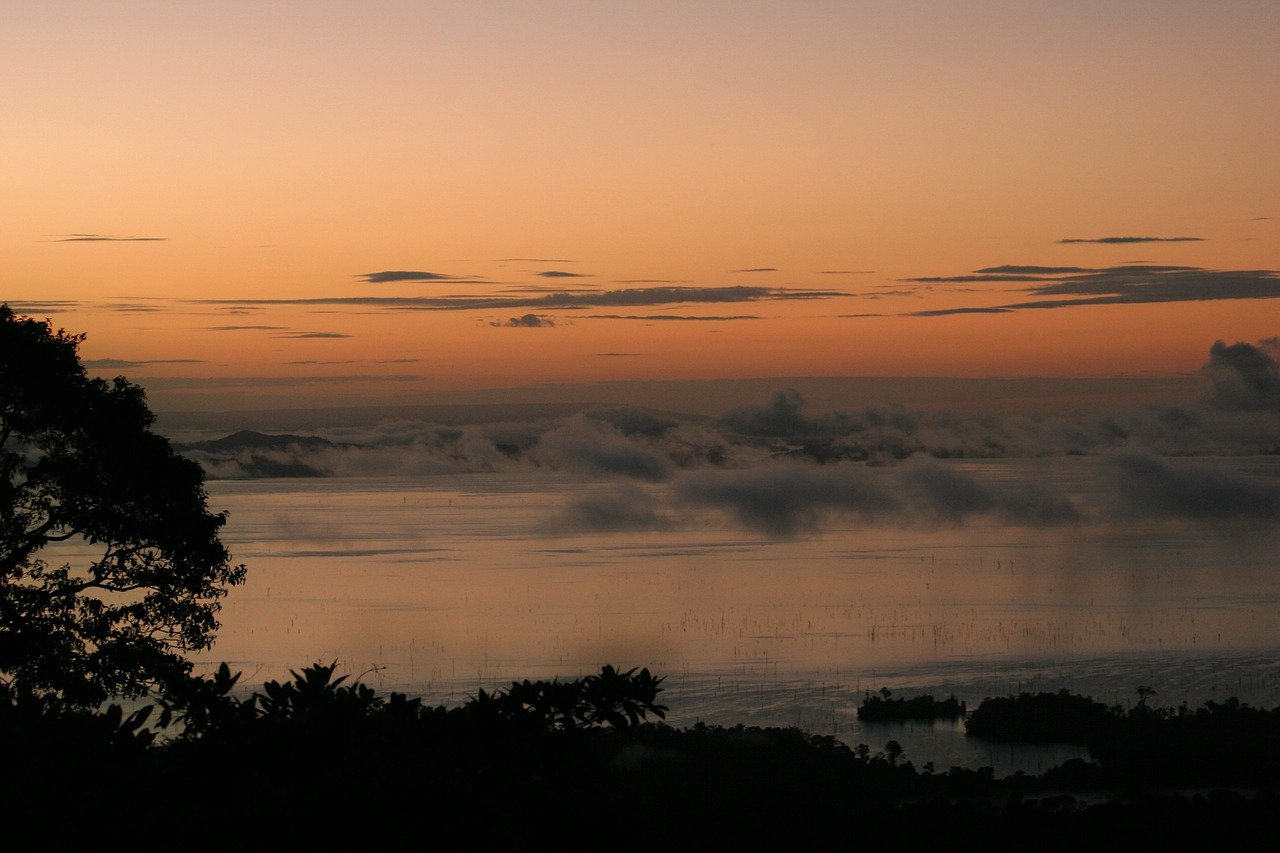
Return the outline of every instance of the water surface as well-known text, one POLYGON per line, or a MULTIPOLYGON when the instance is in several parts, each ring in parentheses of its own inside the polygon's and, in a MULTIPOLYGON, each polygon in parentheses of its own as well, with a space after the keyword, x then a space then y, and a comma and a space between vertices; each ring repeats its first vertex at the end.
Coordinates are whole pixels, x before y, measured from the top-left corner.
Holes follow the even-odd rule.
MULTIPOLYGON (((672 721, 793 725, 878 747, 895 737, 915 759, 1033 770, 1079 751, 1025 754, 959 737, 953 726, 862 727, 853 715, 863 692, 882 688, 956 695, 975 705, 984 696, 1065 687, 1121 704, 1134 700, 1137 685, 1151 685, 1166 704, 1231 696, 1270 705, 1280 702, 1276 648, 1280 647, 1279 533, 1273 527, 1154 521, 1033 528, 985 524, 936 528, 904 528, 836 522, 823 531, 780 540, 756 535, 713 513, 690 513, 674 531, 548 535, 545 524, 569 499, 616 487, 609 482, 508 472, 413 479, 334 479, 227 481, 210 483, 211 505, 232 512, 224 539, 250 575, 226 600, 218 643, 201 664, 227 659, 251 684, 312 662, 333 660, 373 684, 455 704, 478 689, 524 678, 582 675, 602 665, 645 666, 666 677, 672 721)), ((1098 488, 1084 462, 1062 460, 1040 468, 1084 501, 1098 488)), ((970 464, 990 477, 1023 475, 1012 461, 970 464)))

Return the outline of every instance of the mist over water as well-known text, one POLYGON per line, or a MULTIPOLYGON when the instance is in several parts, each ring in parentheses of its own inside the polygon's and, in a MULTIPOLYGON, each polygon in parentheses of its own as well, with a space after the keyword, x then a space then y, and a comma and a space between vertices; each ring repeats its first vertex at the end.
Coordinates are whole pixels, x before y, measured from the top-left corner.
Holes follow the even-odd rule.
MULTIPOLYGON (((333 661, 372 684, 448 703, 513 679, 580 675, 606 664, 647 667, 666 676, 672 721, 792 725, 878 746, 895 737, 923 760, 1028 769, 1052 757, 982 756, 994 749, 927 726, 890 731, 860 726, 853 714, 864 691, 881 688, 955 694, 975 705, 985 695, 1066 687, 1112 702, 1130 703, 1139 684, 1153 686, 1162 705, 1236 696, 1270 706, 1280 702, 1276 639, 1280 634, 1280 580, 1275 571, 1280 535, 1275 524, 1130 514, 1108 522, 1011 526, 995 515, 963 524, 880 521, 838 514, 788 537, 767 536, 714 507, 688 505, 671 526, 618 532, 565 532, 547 524, 574 502, 613 492, 635 501, 662 486, 510 472, 416 479, 285 479, 211 482, 211 504, 231 511, 224 540, 251 572, 225 602, 218 642, 200 664, 227 660, 253 684, 313 661, 333 661)), ((1115 487, 1096 458, 940 463, 985 482, 1035 480, 1081 506, 1102 506, 1115 487)), ((1280 459, 1211 460, 1210 469, 1272 487, 1280 470, 1280 459)))

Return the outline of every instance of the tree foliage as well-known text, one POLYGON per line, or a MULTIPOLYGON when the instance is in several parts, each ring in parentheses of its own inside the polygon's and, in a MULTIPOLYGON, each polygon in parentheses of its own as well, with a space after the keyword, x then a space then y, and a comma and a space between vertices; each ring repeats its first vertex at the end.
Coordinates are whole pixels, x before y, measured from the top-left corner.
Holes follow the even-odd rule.
POLYGON ((241 582, 245 567, 233 564, 218 535, 226 514, 210 513, 199 464, 175 454, 166 438, 151 431, 154 419, 141 388, 120 377, 110 381, 88 377, 77 353, 83 336, 53 330, 48 322, 18 317, 6 305, 0 306, 0 675, 12 688, 78 705, 96 704, 111 695, 135 696, 186 675, 191 666, 182 653, 209 647, 217 625, 216 614, 227 586, 241 582))

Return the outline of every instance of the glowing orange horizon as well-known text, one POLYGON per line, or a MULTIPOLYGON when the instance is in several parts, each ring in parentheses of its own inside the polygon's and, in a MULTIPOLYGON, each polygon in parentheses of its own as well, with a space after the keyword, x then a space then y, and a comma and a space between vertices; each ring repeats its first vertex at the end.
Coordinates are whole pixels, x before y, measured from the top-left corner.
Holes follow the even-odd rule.
POLYGON ((1211 284, 1180 300, 921 317, 909 314, 1036 301, 1036 281, 924 282, 1007 265, 1099 269, 1141 263, 1219 271, 1280 270, 1279 69, 1271 58, 1280 23, 1269 3, 1242 3, 1210 14, 1203 6, 1114 4, 1103 17, 1050 6, 961 10, 947 3, 908 9, 851 4, 604 7, 386 2, 368 9, 104 8, 68 3, 18 5, 0 43, 19 76, 0 153, 9 166, 0 225, 0 297, 87 335, 84 357, 132 363, 127 376, 407 376, 438 390, 626 379, 826 375, 1079 376, 1194 372, 1214 339, 1255 341, 1278 334, 1275 298, 1215 299, 1211 284), (409 311, 337 304, 234 305, 233 300, 512 294, 512 288, 730 287, 839 290, 834 299, 646 304, 566 310, 527 305, 466 310, 409 311), (393 270, 430 272, 455 279, 367 282, 362 275, 393 270), (601 319, 592 315, 742 317, 722 320, 601 319), (1157 242, 1065 243, 1059 241, 1154 236, 1157 242), (537 328, 507 324, 529 313, 551 320, 537 328))

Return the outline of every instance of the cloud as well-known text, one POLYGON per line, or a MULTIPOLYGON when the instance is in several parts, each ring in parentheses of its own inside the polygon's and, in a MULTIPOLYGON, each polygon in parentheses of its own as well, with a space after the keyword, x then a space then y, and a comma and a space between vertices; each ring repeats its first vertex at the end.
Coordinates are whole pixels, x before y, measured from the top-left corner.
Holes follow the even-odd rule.
POLYGON ((619 406, 606 408, 589 410, 584 413, 587 418, 607 423, 615 428, 625 436, 629 437, 638 435, 653 438, 660 438, 678 425, 678 420, 641 408, 629 406, 619 406))
MULTIPOLYGON (((758 405, 732 409, 714 421, 628 406, 594 408, 559 419, 449 427, 408 419, 326 430, 323 436, 274 436, 267 440, 208 442, 191 451, 213 476, 377 476, 519 470, 531 473, 567 470, 614 480, 607 489, 581 496, 547 524, 558 531, 665 529, 710 511, 769 536, 792 536, 833 522, 917 526, 1001 523, 1036 527, 1130 519, 1166 521, 1275 520, 1280 512, 1280 481, 1273 476, 1234 474, 1218 465, 1187 462, 1187 453, 1218 457, 1280 452, 1280 421, 1272 411, 1154 405, 1059 415, 929 414, 873 409, 856 412, 810 412, 798 393, 784 389, 758 405), (955 459, 1075 458, 1046 468, 1033 461, 1014 466, 975 466, 955 459), (626 480, 648 484, 642 491, 626 491, 626 480), (1105 487, 1081 489, 1079 475, 1105 487)), ((170 381, 188 389, 217 384, 265 387, 297 383, 297 377, 233 378, 170 381)), ((308 378, 309 382, 419 381, 421 377, 331 376, 308 378)), ((1209 358, 1220 362, 1241 351, 1219 344, 1209 358)), ((145 384, 164 388, 163 378, 145 384)))
POLYGON ((504 322, 494 321, 490 322, 490 326, 512 328, 539 328, 554 327, 556 322, 551 318, 530 313, 517 317, 513 317, 504 322))
POLYGON ((778 268, 766 267, 757 267, 753 268, 748 268, 732 270, 733 273, 758 273, 777 272, 778 268))
MULTIPOLYGON (((1272 270, 1215 270, 1192 267, 1146 265, 1113 267, 1079 275, 1073 275, 1031 290, 1038 295, 1066 295, 1083 297, 1076 300, 1064 300, 1061 304, 1092 304, 1197 301, 1228 299, 1271 298, 1280 296, 1280 276, 1272 270)), ((1030 302, 1005 307, 1057 307, 1053 302, 1030 302)))
MULTIPOLYGON (((966 307, 950 309, 933 309, 911 312, 905 316, 927 317, 972 314, 998 314, 1009 313, 1015 309, 998 307, 966 307)), ((855 316, 884 316, 882 315, 851 315, 855 316)))
POLYGON ((385 547, 381 548, 348 548, 281 550, 271 549, 271 557, 305 559, 328 558, 359 558, 388 555, 415 555, 452 553, 453 549, 437 547, 385 547))
POLYGON ((130 360, 110 358, 90 359, 83 362, 84 366, 88 368, 126 368, 141 367, 151 365, 178 364, 202 364, 208 362, 198 359, 163 359, 141 360, 130 360))
POLYGON ((871 409, 857 415, 843 412, 827 412, 811 416, 805 413, 806 402, 795 389, 783 389, 773 393, 765 404, 744 406, 725 411, 714 424, 740 441, 766 445, 776 455, 798 455, 825 461, 829 459, 850 458, 865 459, 885 455, 904 457, 923 448, 916 444, 907 445, 903 436, 916 430, 920 424, 917 417, 901 411, 887 412, 871 409))
POLYGON ((284 363, 295 365, 336 365, 353 364, 358 363, 358 360, 291 360, 284 363))
POLYGON ((555 270, 547 270, 536 273, 538 276, 546 278, 584 278, 593 277, 589 274, 577 273, 567 271, 555 270))
POLYGON ((458 282, 475 281, 475 279, 425 271, 390 270, 361 274, 361 278, 368 283, 415 282, 431 282, 435 281, 458 282))
POLYGON ((662 530, 671 528, 674 524, 668 516, 658 511, 654 499, 645 491, 633 485, 627 484, 570 500, 561 510, 542 525, 543 532, 554 535, 662 530))
POLYGON ((506 294, 510 293, 519 294, 564 293, 591 293, 598 292, 598 288, 590 283, 575 287, 570 287, 563 285, 523 285, 498 289, 497 293, 506 294))
POLYGON ((1033 494, 1030 500, 1010 489, 989 486, 960 471, 945 471, 932 464, 906 465, 900 470, 873 469, 851 464, 829 466, 783 463, 736 470, 701 470, 682 474, 669 491, 656 493, 625 486, 621 490, 600 491, 575 498, 543 525, 547 532, 600 532, 663 529, 674 525, 674 518, 688 517, 691 508, 724 511, 745 528, 772 537, 790 537, 817 530, 836 516, 866 523, 957 524, 974 517, 997 516, 1012 523, 1043 524, 1075 523, 1080 517, 1061 496, 1033 494))
POLYGON ((899 409, 870 409, 854 412, 809 413, 801 396, 791 389, 777 392, 764 404, 735 408, 722 414, 713 424, 731 446, 730 463, 741 464, 748 451, 779 457, 821 461, 889 461, 923 453, 939 458, 1021 458, 1108 453, 1140 449, 1167 455, 1238 455, 1280 452, 1280 421, 1271 414, 1154 404, 1093 411, 1083 409, 1071 415, 1017 415, 917 413, 899 409))
MULTIPOLYGON (((871 299, 877 299, 891 297, 906 297, 911 296, 918 297, 922 288, 905 288, 903 289, 881 289, 875 292, 863 294, 864 298, 871 299)), ((967 289, 957 289, 960 290, 969 290, 967 289)))
POLYGON ((167 241, 167 237, 141 236, 121 236, 78 233, 60 236, 55 242, 152 242, 167 241))
POLYGON ((816 273, 822 275, 852 275, 873 274, 875 270, 821 270, 816 273))
POLYGON ((724 413, 717 421, 717 425, 732 432, 750 436, 777 437, 797 437, 809 435, 819 430, 818 425, 804 417, 801 412, 805 404, 801 395, 793 389, 784 389, 774 393, 767 403, 736 408, 724 413))
POLYGON ((484 310, 523 308, 546 310, 564 310, 612 307, 629 307, 686 304, 724 304, 769 301, 818 300, 849 296, 842 291, 733 285, 716 287, 681 287, 671 286, 625 289, 584 293, 559 292, 533 297, 475 296, 411 297, 325 297, 282 299, 192 300, 195 304, 218 305, 230 304, 245 305, 334 306, 380 308, 385 310, 428 311, 484 310))
POLYGON ((957 283, 980 282, 1020 282, 1041 281, 1038 276, 1024 274, 965 274, 953 276, 936 276, 918 277, 899 279, 903 281, 925 283, 957 283))
POLYGON ((211 442, 197 442, 180 448, 201 463, 212 478, 230 479, 289 476, 408 476, 489 472, 512 466, 507 456, 496 446, 494 441, 477 430, 434 425, 418 421, 393 420, 366 427, 332 429, 329 439, 313 435, 266 435, 246 431, 211 442))
POLYGON ((1149 456, 1127 455, 1111 459, 1112 483, 1120 502, 1120 511, 1132 515, 1199 519, 1280 520, 1280 482, 1182 461, 1175 463, 1149 456))
POLYGON ((976 269, 974 273, 985 274, 1003 274, 1039 276, 1094 272, 1094 268, 1086 268, 1070 266, 1005 265, 976 269))
POLYGON ((1029 526, 1052 526, 1078 523, 1083 520, 1081 514, 1066 496, 1033 479, 1001 481, 985 481, 966 471, 929 461, 913 460, 894 472, 897 485, 914 511, 951 524, 959 524, 974 516, 994 516, 1007 523, 1029 526))
POLYGON ((634 357, 643 355, 642 353, 628 352, 604 352, 602 353, 596 353, 596 357, 634 357))
POLYGON ((1138 236, 1107 236, 1096 238, 1066 238, 1056 241, 1061 244, 1129 244, 1175 242, 1201 242, 1206 238, 1190 236, 1164 237, 1138 236))
POLYGON ((687 504, 725 510, 745 526, 771 536, 785 537, 820 528, 831 515, 848 516, 863 522, 886 520, 911 524, 959 524, 976 517, 993 517, 1010 524, 1041 526, 1076 523, 1082 518, 1070 501, 1033 481, 1015 483, 987 482, 961 470, 926 461, 915 461, 893 468, 873 468, 849 462, 829 465, 789 462, 738 470, 698 471, 685 474, 673 485, 677 499, 687 504))
POLYGON ((620 475, 635 479, 657 482, 669 479, 672 466, 661 453, 627 438, 618 430, 599 420, 573 419, 545 433, 538 442, 539 455, 554 464, 600 473, 620 475))
POLYGON ((615 283, 622 284, 687 284, 687 280, 650 279, 627 279, 625 280, 615 280, 615 283))
POLYGON ((837 510, 869 517, 886 514, 899 506, 894 498, 868 477, 864 468, 849 465, 836 467, 790 464, 733 471, 699 471, 682 478, 676 485, 676 494, 681 501, 698 506, 719 508, 730 512, 745 526, 775 536, 791 536, 803 530, 818 529, 826 513, 837 510))
POLYGON ((74 301, 51 300, 39 301, 7 300, 1 304, 7 304, 16 314, 51 314, 77 310, 82 303, 74 301))
POLYGON ((501 258, 494 261, 503 263, 508 262, 547 263, 576 263, 576 261, 571 259, 555 258, 501 258))
POLYGON ((744 320, 756 320, 762 318, 756 315, 728 315, 708 316, 663 314, 659 315, 631 315, 605 314, 603 315, 586 315, 583 319, 626 320, 662 321, 721 321, 744 320))
POLYGON ((167 309, 154 305, 147 305, 124 303, 117 303, 106 306, 108 310, 121 313, 149 313, 160 312, 167 309))
POLYGON ((1091 305, 1164 303, 1237 299, 1263 299, 1280 297, 1280 274, 1272 270, 1215 270, 1196 267, 1139 264, 1114 266, 1071 275, 1039 278, 1040 284, 1025 291, 1038 297, 1067 297, 1016 302, 993 306, 949 308, 912 312, 904 316, 940 316, 971 313, 997 313, 1029 309, 1047 309, 1091 305))
POLYGON ((1210 359, 1203 369, 1211 382, 1210 403, 1220 409, 1254 411, 1280 411, 1280 366, 1276 363, 1280 352, 1280 339, 1270 338, 1254 346, 1240 341, 1229 346, 1219 339, 1210 348, 1210 359))
POLYGON ((218 326, 204 327, 208 331, 279 331, 289 329, 285 326, 269 325, 222 325, 218 326))
POLYGON ((353 337, 350 334, 327 331, 304 331, 302 332, 290 332, 272 336, 279 339, 344 339, 353 337))

